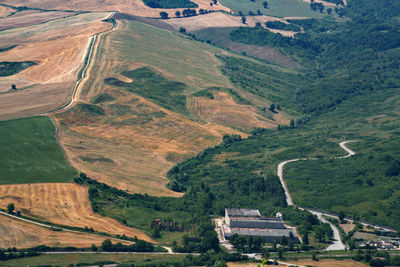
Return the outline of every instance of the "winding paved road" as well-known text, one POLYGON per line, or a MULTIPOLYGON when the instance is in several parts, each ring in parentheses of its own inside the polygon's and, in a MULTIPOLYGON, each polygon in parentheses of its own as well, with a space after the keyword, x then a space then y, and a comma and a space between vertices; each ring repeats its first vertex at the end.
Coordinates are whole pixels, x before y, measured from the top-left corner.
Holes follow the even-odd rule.
MULTIPOLYGON (((321 212, 309 209, 299 207, 298 209, 307 210, 318 217, 321 222, 328 223, 331 227, 333 231, 334 235, 334 239, 331 245, 328 246, 325 250, 329 251, 332 250, 345 250, 346 247, 344 243, 341 241, 339 231, 335 225, 334 225, 323 217, 328 215, 328 214, 321 212)), ((277 170, 277 174, 283 187, 285 192, 287 205, 292 205, 293 207, 294 203, 291 196, 283 177, 283 168, 287 163, 294 162, 302 160, 319 160, 316 158, 300 158, 284 161, 278 164, 277 170)), ((333 159, 340 159, 350 157, 356 154, 354 151, 345 146, 350 142, 356 142, 354 141, 344 141, 339 144, 341 148, 345 150, 349 154, 342 156, 337 156, 333 159)), ((328 216, 333 217, 332 214, 328 216)))

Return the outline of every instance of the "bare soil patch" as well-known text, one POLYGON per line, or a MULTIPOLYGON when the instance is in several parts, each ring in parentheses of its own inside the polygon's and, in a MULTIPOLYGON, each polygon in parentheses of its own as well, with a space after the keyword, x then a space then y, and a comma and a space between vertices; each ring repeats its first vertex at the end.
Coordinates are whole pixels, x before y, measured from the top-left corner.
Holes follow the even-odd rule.
POLYGON ((8 17, 0 18, 0 30, 29 26, 41 23, 51 20, 55 19, 68 17, 76 14, 77 13, 69 12, 57 11, 45 12, 37 10, 30 10, 26 11, 22 11, 8 17))
POLYGON ((347 234, 354 229, 355 225, 356 224, 347 223, 349 224, 340 224, 340 226, 344 231, 346 234, 347 234))
POLYGON ((32 184, 10 185, 4 185, 0 186, 0 207, 6 208, 9 203, 15 203, 16 210, 20 210, 23 214, 54 223, 64 225, 80 227, 91 227, 97 231, 113 234, 118 234, 132 237, 136 236, 147 241, 155 242, 145 234, 138 230, 124 225, 113 219, 101 216, 93 212, 88 196, 88 188, 76 184, 60 183, 54 183, 52 184, 32 184))
POLYGON ((210 99, 205 97, 192 97, 188 103, 192 106, 193 111, 203 120, 236 128, 241 128, 247 131, 250 131, 256 127, 273 128, 277 125, 273 120, 268 120, 259 114, 257 114, 257 110, 253 107, 248 105, 238 105, 235 101, 227 92, 214 92, 214 99, 210 99))
MULTIPOLYGON (((16 6, 24 6, 54 10, 76 10, 99 11, 117 11, 134 15, 146 17, 160 17, 160 11, 167 11, 170 15, 171 18, 175 13, 178 10, 182 11, 182 8, 178 9, 167 9, 151 8, 147 6, 140 0, 117 0, 111 1, 97 0, 91 1, 81 0, 69 1, 59 0, 55 1, 51 0, 5 0, 4 3, 16 6)), ((222 10, 230 12, 230 9, 223 6, 219 3, 211 7, 209 4, 210 0, 191 0, 200 6, 196 9, 222 10)))
POLYGON ((359 232, 355 232, 353 236, 353 239, 361 239, 374 241, 378 241, 379 239, 379 237, 374 234, 370 233, 359 232))
POLYGON ((65 247, 69 246, 80 247, 89 247, 93 244, 99 246, 107 238, 105 237, 95 236, 82 233, 83 234, 59 231, 54 231, 50 229, 15 219, 0 214, 0 247, 5 248, 13 247, 20 248, 27 248, 40 245, 45 245, 53 247, 65 247))

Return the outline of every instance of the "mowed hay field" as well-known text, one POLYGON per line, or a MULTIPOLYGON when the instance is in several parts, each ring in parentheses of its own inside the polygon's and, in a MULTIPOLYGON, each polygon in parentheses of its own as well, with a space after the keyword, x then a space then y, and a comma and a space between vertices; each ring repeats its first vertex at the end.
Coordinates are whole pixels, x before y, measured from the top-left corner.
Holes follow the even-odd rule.
MULTIPOLYGON (((44 112, 55 109, 66 104, 71 93, 79 71, 83 64, 90 41, 92 35, 109 29, 112 24, 100 21, 108 17, 112 13, 87 13, 53 20, 39 24, 0 31, 0 47, 17 46, 0 54, 0 61, 16 62, 21 61, 33 61, 37 64, 11 76, 0 77, 0 102, 4 104, 0 106, 0 119, 8 119, 38 114, 44 112), (11 84, 16 84, 17 90, 11 90, 11 84)), ((49 19, 65 13, 42 12, 37 14, 42 19, 49 19)), ((25 16, 21 15, 13 19, 17 21, 23 21, 25 16)), ((4 19, 12 19, 18 14, 4 19)))
POLYGON ((22 214, 57 224, 78 227, 91 227, 96 231, 104 232, 114 234, 125 235, 131 237, 137 236, 137 238, 152 242, 155 242, 142 232, 133 228, 128 227, 113 219, 101 216, 93 212, 88 196, 88 188, 80 185, 65 183, 52 183, 48 184, 0 185, 0 207, 4 209, 10 203, 15 203, 16 210, 20 210, 22 214))
MULTIPOLYGON (((111 1, 97 0, 90 1, 84 0, 76 0, 72 1, 56 0, 57 1, 49 0, 4 0, 3 3, 15 6, 25 6, 37 8, 41 8, 51 10, 74 10, 97 11, 117 11, 134 15, 146 17, 160 17, 160 11, 167 11, 170 15, 171 18, 175 13, 178 10, 182 11, 182 8, 172 9, 151 8, 145 5, 142 0, 115 0, 111 1)), ((230 12, 230 9, 218 3, 212 7, 209 5, 210 1, 208 0, 190 0, 196 3, 199 7, 195 9, 221 10, 230 12)))
MULTIPOLYGON (((182 82, 186 84, 183 94, 189 95, 201 89, 214 86, 231 87, 230 82, 219 70, 220 62, 213 54, 224 52, 214 47, 190 40, 183 36, 134 21, 120 21, 117 30, 105 34, 100 42, 93 66, 89 71, 89 78, 82 91, 82 97, 85 104, 78 104, 71 110, 55 116, 60 129, 59 137, 65 149, 68 159, 75 168, 102 182, 130 192, 148 193, 152 195, 181 196, 165 188, 168 181, 165 174, 176 163, 212 145, 219 143, 225 134, 244 134, 239 131, 217 123, 199 118, 195 113, 185 116, 159 106, 152 101, 129 91, 122 86, 116 87, 104 83, 104 78, 115 77, 127 83, 135 81, 121 75, 121 72, 147 66, 170 81, 182 82)), ((241 114, 235 113, 231 119, 240 119, 241 114)))
MULTIPOLYGON (((65 247, 69 246, 80 247, 90 247, 92 243, 99 246, 106 237, 91 235, 82 233, 82 234, 63 231, 54 231, 50 229, 19 220, 8 217, 9 216, 0 215, 0 248, 9 248, 13 247, 20 248, 27 248, 40 245, 45 245, 53 247, 65 247)), ((1 267, 1 260, 0 265, 1 267)))
POLYGON ((78 172, 68 164, 61 149, 54 136, 56 130, 50 119, 46 117, 32 117, 0 122, 0 184, 15 184, 49 182, 70 182, 78 172))

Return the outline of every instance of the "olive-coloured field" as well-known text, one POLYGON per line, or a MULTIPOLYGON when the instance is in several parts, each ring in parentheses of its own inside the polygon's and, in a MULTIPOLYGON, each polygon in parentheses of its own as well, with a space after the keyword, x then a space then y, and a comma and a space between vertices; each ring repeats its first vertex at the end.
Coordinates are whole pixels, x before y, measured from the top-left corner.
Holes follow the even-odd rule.
POLYGON ((115 235, 117 234, 132 237, 137 236, 137 238, 152 242, 153 240, 140 231, 122 224, 114 219, 103 217, 93 212, 88 195, 88 188, 74 184, 64 183, 49 183, 45 184, 0 185, 0 207, 5 209, 9 203, 14 203, 16 210, 20 210, 22 214, 42 220, 51 222, 57 224, 85 228, 83 227, 93 228, 95 231, 104 232, 115 235))

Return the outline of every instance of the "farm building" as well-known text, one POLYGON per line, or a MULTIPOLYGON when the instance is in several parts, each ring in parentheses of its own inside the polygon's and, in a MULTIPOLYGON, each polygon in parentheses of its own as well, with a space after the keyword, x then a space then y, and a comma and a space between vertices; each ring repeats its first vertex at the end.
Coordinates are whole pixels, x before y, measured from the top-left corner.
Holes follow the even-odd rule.
POLYGON ((284 224, 281 216, 277 217, 262 217, 258 209, 244 209, 230 208, 225 210, 225 223, 221 225, 221 230, 225 239, 230 239, 231 235, 237 234, 243 236, 263 237, 268 242, 275 242, 280 241, 283 236, 292 241, 298 244, 299 240, 294 230, 287 228, 284 224))

